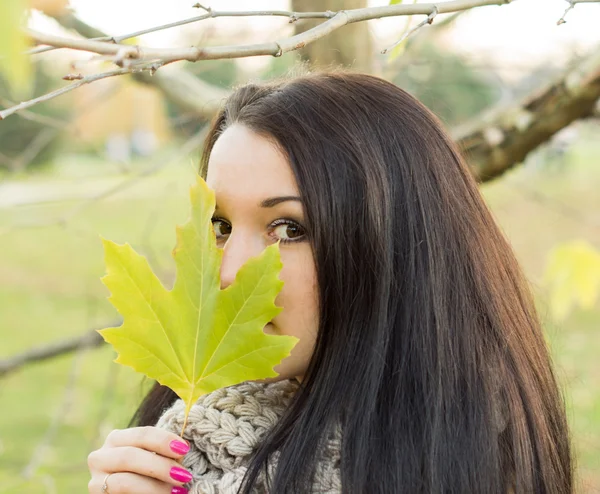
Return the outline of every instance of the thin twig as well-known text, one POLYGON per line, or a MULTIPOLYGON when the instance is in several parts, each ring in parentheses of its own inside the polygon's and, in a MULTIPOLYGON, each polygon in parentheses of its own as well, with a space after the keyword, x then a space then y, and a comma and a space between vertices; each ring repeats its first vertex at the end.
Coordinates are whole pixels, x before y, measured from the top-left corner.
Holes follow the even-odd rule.
POLYGON ((574 8, 576 4, 585 3, 600 3, 600 0, 564 0, 568 2, 570 6, 566 9, 561 18, 557 21, 557 25, 560 25, 566 23, 566 22, 565 18, 568 12, 574 8))
POLYGON ((572 0, 567 0, 569 4, 569 6, 565 11, 562 16, 557 22, 557 25, 560 25, 566 23, 566 22, 565 18, 568 12, 574 8, 575 4, 576 3, 572 0))
POLYGON ((434 6, 432 11, 425 20, 420 23, 415 27, 411 29, 406 33, 395 43, 391 46, 382 50, 381 53, 384 54, 391 50, 402 43, 405 40, 417 31, 426 25, 430 25, 438 14, 437 7, 434 6))
MULTIPOLYGON (((153 75, 147 71, 133 74, 134 80, 155 87, 161 92, 173 103, 187 112, 191 111, 203 120, 210 120, 220 106, 221 101, 230 94, 230 90, 216 86, 206 82, 182 67, 173 67, 168 71, 160 71, 153 75)), ((85 23, 71 13, 53 17, 67 30, 73 29, 80 35, 87 39, 102 37, 109 37, 109 35, 85 23)))
POLYGON ((0 111, 0 121, 15 113, 40 103, 48 101, 80 87, 86 84, 110 77, 126 74, 132 72, 128 67, 107 72, 90 75, 83 78, 73 83, 52 92, 31 100, 23 102, 17 105, 4 110, 0 111))
POLYGON ((0 360, 0 377, 3 377, 10 373, 15 371, 28 364, 36 362, 41 362, 59 356, 64 355, 81 348, 91 348, 99 346, 103 343, 103 339, 96 331, 96 329, 92 329, 81 335, 58 342, 30 349, 22 353, 6 359, 0 360))
MULTIPOLYGON (((27 110, 19 110, 19 115, 26 120, 29 120, 50 127, 61 129, 70 122, 61 120, 45 115, 27 110)), ((10 100, 0 96, 0 105, 7 107, 11 107, 17 104, 10 100)))

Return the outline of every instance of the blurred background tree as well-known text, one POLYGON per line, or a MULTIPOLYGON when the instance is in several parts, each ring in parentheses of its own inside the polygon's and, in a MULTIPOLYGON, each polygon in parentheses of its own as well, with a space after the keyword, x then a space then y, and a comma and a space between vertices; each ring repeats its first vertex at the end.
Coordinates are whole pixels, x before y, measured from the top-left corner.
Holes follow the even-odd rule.
MULTIPOLYGON (((368 23, 360 22, 345 26, 331 33, 327 38, 318 40, 308 45, 300 50, 301 58, 312 65, 322 67, 350 66, 361 72, 374 73, 374 49, 368 23)), ((291 0, 291 10, 298 12, 313 12, 349 10, 368 7, 367 0, 291 0)), ((294 23, 294 33, 298 34, 316 26, 323 21, 316 19, 301 20, 294 23)))

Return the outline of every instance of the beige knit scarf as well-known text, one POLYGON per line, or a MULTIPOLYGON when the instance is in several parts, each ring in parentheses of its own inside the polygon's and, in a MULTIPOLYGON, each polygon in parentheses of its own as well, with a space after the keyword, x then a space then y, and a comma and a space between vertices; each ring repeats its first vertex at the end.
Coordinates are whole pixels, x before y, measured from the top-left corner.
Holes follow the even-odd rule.
MULTIPOLYGON (((189 486, 191 494, 236 494, 246 471, 251 455, 267 432, 278 422, 298 387, 298 382, 291 380, 270 383, 245 382, 234 386, 220 389, 202 397, 192 406, 183 436, 190 444, 191 448, 182 465, 192 472, 194 478, 189 486)), ((340 470, 340 429, 330 433, 318 462, 312 492, 324 494, 339 494, 341 490, 340 470)), ((173 406, 164 412, 156 426, 180 434, 184 420, 184 403, 178 399, 173 406)), ((253 492, 262 494, 268 492, 262 470, 253 492)), ((269 467, 269 474, 272 480, 278 458, 276 453, 269 467)))

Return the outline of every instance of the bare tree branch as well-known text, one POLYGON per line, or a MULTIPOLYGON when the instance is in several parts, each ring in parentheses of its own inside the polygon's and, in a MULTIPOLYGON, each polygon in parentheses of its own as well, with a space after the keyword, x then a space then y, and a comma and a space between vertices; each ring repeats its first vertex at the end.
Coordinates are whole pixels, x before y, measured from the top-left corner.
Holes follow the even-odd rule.
MULTIPOLYGON (((208 12, 202 15, 134 32, 119 36, 108 36, 93 28, 87 32, 92 34, 84 34, 85 37, 95 41, 107 41, 113 43, 121 43, 122 41, 143 35, 188 24, 193 23, 212 18, 225 17, 252 17, 259 16, 263 17, 268 16, 288 17, 290 24, 300 19, 327 19, 332 17, 336 14, 330 11, 324 12, 303 12, 281 11, 215 11, 209 8, 201 7, 208 12)), ((32 49, 27 53, 36 54, 58 49, 65 47, 46 46, 32 49)), ((63 25, 74 19, 79 20, 71 14, 67 14, 54 17, 63 25)), ((74 21, 69 27, 70 27, 81 33, 83 27, 74 21)))
MULTIPOLYGON (((207 13, 199 16, 146 29, 120 36, 113 37, 101 34, 98 30, 91 36, 87 36, 91 41, 108 42, 118 44, 127 39, 150 33, 212 18, 225 17, 265 17, 269 16, 288 17, 290 24, 300 19, 328 19, 332 20, 341 15, 347 15, 347 20, 340 25, 385 17, 423 14, 430 16, 435 12, 442 13, 457 12, 483 6, 508 4, 513 0, 454 0, 439 4, 399 5, 366 8, 334 12, 330 11, 322 12, 299 12, 276 10, 248 11, 218 11, 196 4, 195 6, 205 9, 207 13)), ((63 39, 66 44, 61 44, 60 41, 46 42, 33 38, 38 42, 56 48, 70 48, 101 53, 88 44, 89 48, 70 46, 68 40, 63 39)), ((255 56, 242 53, 218 58, 229 58, 241 56, 255 56)), ((206 58, 202 56, 191 60, 184 55, 181 59, 195 61, 206 58)), ((277 50, 257 54, 266 55, 274 55, 277 50)), ((74 22, 71 27, 80 32, 80 27, 74 22)), ((67 21, 61 21, 60 17, 55 17, 62 24, 67 21)), ((295 42, 291 40, 288 45, 293 46, 295 42)), ((283 52, 298 49, 293 47, 283 52)), ((122 47, 130 45, 119 45, 122 47)), ((112 52, 107 54, 117 54, 112 52)))
POLYGON ((390 51, 416 32, 417 31, 426 25, 431 25, 438 12, 435 8, 428 16, 426 19, 413 28, 409 30, 395 43, 391 46, 382 50, 381 53, 385 54, 390 51))
MULTIPOLYGON (((51 127, 58 129, 62 129, 69 123, 65 121, 57 119, 56 118, 26 110, 20 110, 19 115, 24 119, 39 123, 46 126, 51 127)), ((0 104, 4 106, 12 106, 16 105, 16 103, 1 96, 0 97, 0 104)))
MULTIPOLYGON (((512 0, 454 0, 437 4, 394 5, 357 9, 337 12, 332 17, 323 13, 328 19, 318 26, 286 39, 271 42, 247 45, 236 45, 212 47, 196 47, 169 49, 134 46, 102 41, 73 39, 27 30, 29 35, 36 43, 91 52, 103 55, 115 55, 114 62, 119 65, 126 64, 126 59, 135 59, 152 61, 158 60, 164 63, 185 60, 192 62, 201 60, 248 57, 262 55, 279 56, 284 53, 296 50, 318 39, 325 37, 333 31, 347 24, 386 17, 413 15, 428 15, 450 13, 484 6, 508 4, 512 0)), ((278 11, 263 11, 261 15, 273 15, 278 11)), ((225 17, 230 14, 222 11, 221 16, 225 17)), ((284 15, 289 16, 287 11, 284 15)))
MULTIPOLYGON (((4 359, 0 360, 0 378, 8 374, 15 371, 28 364, 35 362, 41 362, 59 356, 64 355, 76 350, 83 348, 92 348, 101 346, 104 341, 95 328, 81 335, 63 340, 58 342, 30 349, 20 354, 4 359)), ((121 322, 111 323, 116 326, 121 322)))
MULTIPOLYGON (((227 97, 229 91, 217 86, 212 85, 195 76, 186 70, 174 66, 168 71, 159 71, 153 75, 146 71, 133 73, 133 78, 141 82, 155 87, 161 91, 167 99, 187 112, 192 112, 208 121, 215 114, 222 100, 227 97)), ((112 37, 83 22, 70 11, 54 18, 64 27, 75 30, 84 37, 110 40, 112 37)), ((117 39, 128 39, 129 35, 114 38, 117 39)))
MULTIPOLYGON (((134 61, 153 64, 157 67, 178 61, 191 61, 237 58, 265 55, 278 57, 287 52, 297 50, 314 41, 322 38, 343 26, 348 24, 386 17, 413 15, 432 15, 457 12, 483 6, 508 4, 512 0, 453 0, 436 4, 392 5, 354 9, 345 11, 317 13, 305 13, 310 16, 322 15, 327 20, 315 27, 285 39, 256 44, 207 47, 194 47, 170 49, 134 46, 104 41, 74 39, 26 30, 32 40, 39 44, 85 51, 112 57, 113 62, 124 69, 128 69, 134 61)), ((39 102, 48 100, 43 97, 0 112, 0 117, 4 118, 23 108, 27 108, 39 102)), ((259 15, 284 15, 296 20, 301 13, 296 14, 285 11, 261 11, 259 15)), ((239 12, 219 12, 219 16, 224 17, 243 14, 239 12)), ((206 15, 214 17, 215 13, 209 11, 206 15)), ((246 12, 243 15, 256 15, 256 13, 246 12)), ((63 93, 74 88, 63 88, 63 93)), ((89 79, 84 83, 88 83, 98 79, 89 79)), ((100 78, 107 77, 107 73, 100 78)), ((122 75, 116 73, 110 75, 122 75)))
POLYGON ((52 92, 31 100, 20 103, 19 105, 13 106, 5 110, 0 111, 0 121, 15 113, 40 103, 48 101, 80 87, 86 84, 99 80, 132 72, 136 70, 145 70, 143 69, 135 69, 123 68, 103 73, 95 74, 84 77, 69 85, 52 92))
POLYGON ((529 153, 556 133, 577 119, 588 117, 594 114, 600 95, 600 50, 594 49, 590 57, 580 62, 578 66, 518 104, 508 108, 496 108, 485 114, 477 120, 455 129, 452 134, 464 154, 478 180, 484 182, 499 176, 511 168, 521 163, 529 153))
POLYGON ((565 18, 568 12, 574 8, 576 4, 583 3, 599 3, 600 1, 600 0, 565 0, 570 4, 569 6, 565 11, 562 16, 557 22, 557 26, 565 23, 566 22, 565 18))

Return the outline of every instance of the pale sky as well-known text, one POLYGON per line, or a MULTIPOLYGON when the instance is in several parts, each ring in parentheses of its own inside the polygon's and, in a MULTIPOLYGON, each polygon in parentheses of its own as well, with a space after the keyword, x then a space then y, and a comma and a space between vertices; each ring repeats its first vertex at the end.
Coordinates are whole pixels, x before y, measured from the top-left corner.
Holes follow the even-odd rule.
MULTIPOLYGON (((569 4, 564 0, 514 0, 508 5, 477 8, 463 15, 457 22, 449 41, 457 49, 469 53, 473 58, 503 64, 536 64, 559 60, 573 51, 582 54, 596 45, 600 47, 600 3, 579 4, 569 12, 566 23, 560 26, 555 25, 569 4)), ((115 35, 119 35, 201 14, 201 10, 192 8, 194 0, 170 0, 166 2, 153 2, 143 0, 71 0, 71 5, 83 20, 115 35)), ((280 36, 289 26, 285 18, 230 18, 211 20, 144 36, 141 43, 154 46, 177 46, 179 35, 184 28, 186 33, 198 33, 199 40, 217 30, 220 34, 231 29, 257 32, 252 35, 252 41, 258 42, 280 36)), ((289 0, 252 0, 252 2, 239 0, 205 0, 205 4, 217 10, 232 10, 289 9, 289 0)), ((375 49, 380 50, 396 40, 405 20, 396 18, 368 21, 375 40, 375 49)), ((387 5, 390 0, 369 0, 369 6, 387 5)), ((44 23, 34 22, 37 29, 52 28, 44 23)), ((413 19, 414 24, 420 22, 424 17, 419 15, 413 19)))

